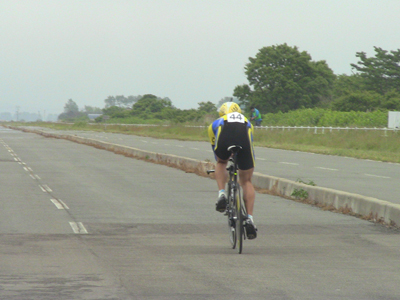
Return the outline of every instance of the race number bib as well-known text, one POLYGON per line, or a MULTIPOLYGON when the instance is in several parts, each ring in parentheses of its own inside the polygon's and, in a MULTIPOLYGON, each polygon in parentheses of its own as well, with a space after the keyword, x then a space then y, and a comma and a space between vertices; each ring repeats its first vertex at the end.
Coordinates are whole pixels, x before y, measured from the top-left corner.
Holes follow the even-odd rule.
POLYGON ((235 112, 227 114, 227 121, 230 122, 235 122, 244 123, 245 119, 243 115, 242 114, 237 112, 235 112))

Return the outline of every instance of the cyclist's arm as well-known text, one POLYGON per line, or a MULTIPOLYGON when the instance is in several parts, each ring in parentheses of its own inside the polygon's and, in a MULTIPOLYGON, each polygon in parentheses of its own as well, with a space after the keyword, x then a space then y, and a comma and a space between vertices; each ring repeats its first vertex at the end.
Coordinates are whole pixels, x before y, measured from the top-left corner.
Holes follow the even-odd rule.
POLYGON ((213 129, 213 124, 211 124, 208 128, 208 135, 210 140, 211 146, 212 144, 212 148, 214 151, 215 143, 215 135, 213 129))

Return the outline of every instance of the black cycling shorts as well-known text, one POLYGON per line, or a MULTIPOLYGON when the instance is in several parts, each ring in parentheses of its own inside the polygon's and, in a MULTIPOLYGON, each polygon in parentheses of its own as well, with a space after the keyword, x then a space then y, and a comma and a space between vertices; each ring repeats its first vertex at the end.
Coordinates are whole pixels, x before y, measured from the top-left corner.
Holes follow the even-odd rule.
POLYGON ((227 150, 228 147, 234 145, 238 145, 242 147, 237 156, 238 168, 242 170, 246 170, 250 169, 254 167, 254 154, 252 142, 252 135, 251 128, 248 127, 246 123, 242 123, 234 122, 230 123, 225 121, 222 126, 221 131, 218 137, 216 142, 215 153, 217 157, 223 160, 228 160, 231 154, 231 152, 227 150))

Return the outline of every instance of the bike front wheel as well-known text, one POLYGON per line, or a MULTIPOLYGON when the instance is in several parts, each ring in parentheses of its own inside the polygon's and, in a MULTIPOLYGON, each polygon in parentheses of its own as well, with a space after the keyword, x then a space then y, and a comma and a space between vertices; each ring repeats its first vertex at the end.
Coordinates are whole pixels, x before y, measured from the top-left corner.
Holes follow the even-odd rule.
POLYGON ((233 250, 234 248, 235 250, 237 241, 236 227, 235 215, 234 211, 230 208, 228 212, 228 225, 230 241, 233 250))
POLYGON ((243 210, 243 203, 242 201, 240 187, 238 187, 236 191, 234 196, 235 202, 235 210, 236 220, 235 224, 236 240, 236 247, 239 254, 243 253, 242 252, 243 247, 244 231, 244 225, 243 227, 244 220, 244 216, 242 212, 243 210))

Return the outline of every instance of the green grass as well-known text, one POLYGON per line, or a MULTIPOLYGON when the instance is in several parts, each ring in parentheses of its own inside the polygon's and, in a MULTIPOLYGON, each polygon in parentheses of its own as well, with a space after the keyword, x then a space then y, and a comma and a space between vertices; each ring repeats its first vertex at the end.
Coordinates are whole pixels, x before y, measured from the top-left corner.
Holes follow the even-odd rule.
MULTIPOLYGON (((273 129, 255 129, 254 140, 255 146, 267 147, 281 149, 292 150, 358 158, 400 163, 400 133, 391 131, 387 131, 385 136, 384 131, 362 130, 333 130, 331 133, 328 129, 322 134, 320 130, 316 135, 314 130, 298 129, 289 130, 273 129)), ((102 131, 129 134, 159 138, 185 140, 208 141, 207 127, 186 127, 177 125, 163 126, 130 126, 97 124, 91 125, 80 122, 72 125, 56 123, 20 123, 24 126, 30 125, 46 127, 61 130, 79 130, 102 131)))

